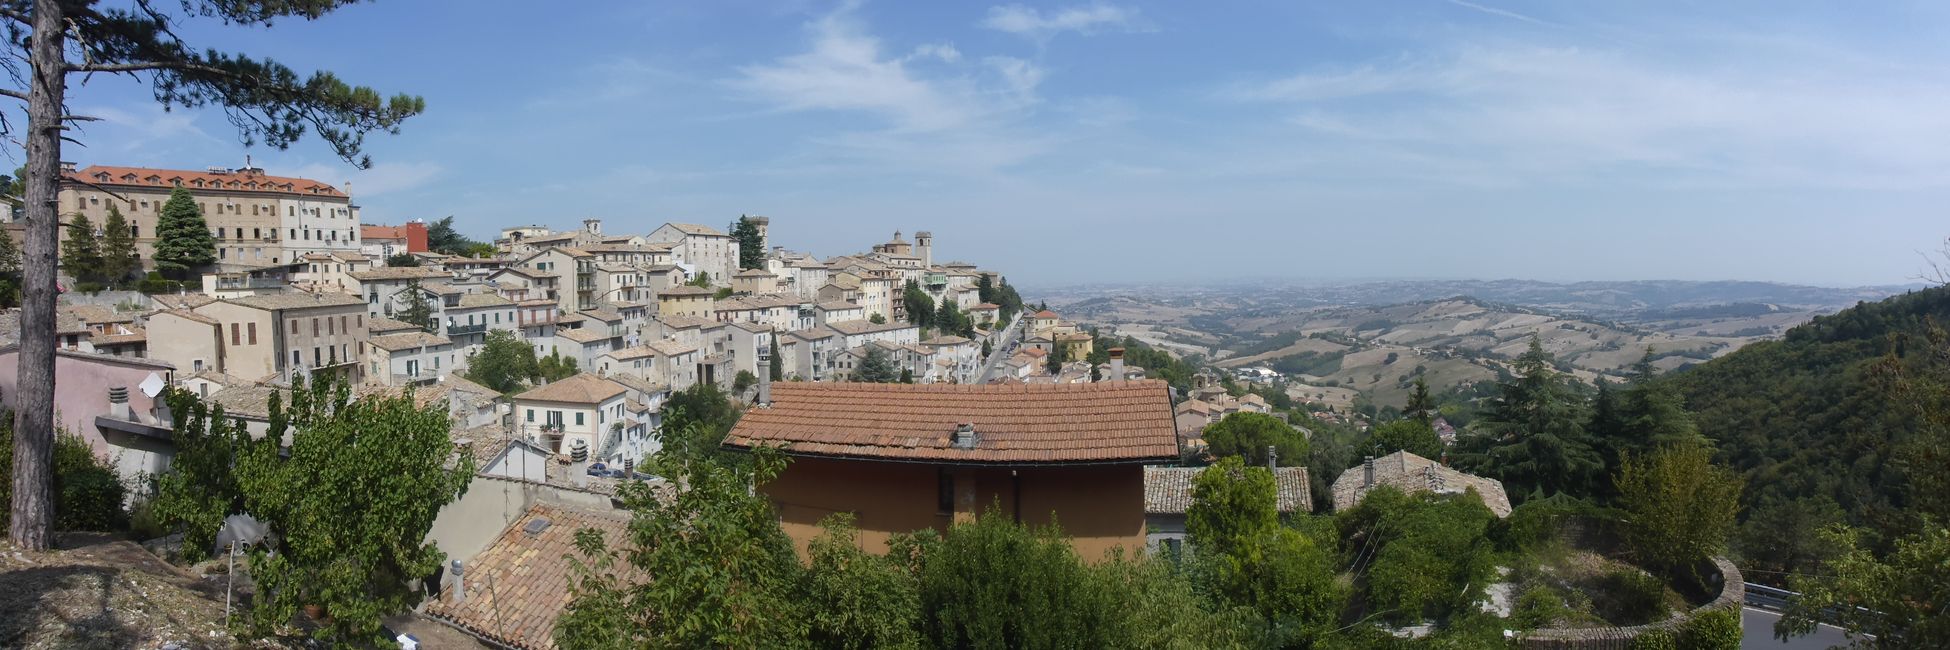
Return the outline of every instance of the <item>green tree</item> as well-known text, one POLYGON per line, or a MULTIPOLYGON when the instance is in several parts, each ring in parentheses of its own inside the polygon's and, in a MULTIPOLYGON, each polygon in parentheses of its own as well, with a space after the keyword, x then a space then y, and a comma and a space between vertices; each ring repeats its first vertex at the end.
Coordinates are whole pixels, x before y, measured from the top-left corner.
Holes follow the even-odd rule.
POLYGON ((907 280, 901 297, 908 322, 919 327, 929 327, 934 325, 935 310, 933 300, 914 280, 907 280))
POLYGON ((1544 351, 1534 335, 1528 350, 1515 361, 1516 378, 1499 384, 1490 408, 1476 424, 1481 433, 1464 438, 1457 461, 1471 471, 1503 479, 1513 498, 1536 491, 1547 493, 1565 492, 1586 494, 1604 467, 1603 460, 1585 431, 1582 404, 1563 376, 1555 370, 1553 357, 1544 351))
POLYGON ((1007 648, 1080 648, 1104 646, 1103 636, 1115 619, 1114 602, 1106 593, 1091 589, 1089 572, 1057 528, 1031 529, 1016 523, 996 505, 970 523, 957 524, 938 540, 925 533, 918 539, 898 540, 892 544, 895 557, 917 557, 924 635, 938 648, 1002 649, 1007 648))
POLYGON ((1473 490, 1460 494, 1405 494, 1389 485, 1369 491, 1357 507, 1337 516, 1337 524, 1348 546, 1358 544, 1355 571, 1365 572, 1368 582, 1366 593, 1369 608, 1381 618, 1394 621, 1447 620, 1471 610, 1495 575, 1496 551, 1487 534, 1496 517, 1484 506, 1480 495, 1473 490))
POLYGON ((422 266, 420 259, 411 253, 399 253, 387 257, 385 260, 385 266, 390 267, 418 267, 422 266))
POLYGON ((1258 633, 1273 647, 1305 646, 1330 629, 1347 594, 1336 582, 1333 552, 1299 530, 1279 525, 1276 504, 1276 486, 1271 472, 1263 467, 1245 465, 1234 456, 1202 471, 1195 482, 1192 505, 1187 512, 1187 534, 1193 550, 1193 578, 1222 605, 1246 609, 1260 622, 1258 633))
POLYGON ((19 305, 21 273, 21 253, 8 228, 0 227, 0 308, 13 308, 19 305))
POLYGON ((962 313, 954 301, 950 299, 942 301, 931 322, 936 329, 944 334, 953 334, 973 338, 972 323, 966 314, 962 313))
POLYGON ((77 213, 72 215, 66 225, 67 239, 61 243, 61 266, 79 281, 94 281, 100 277, 104 261, 101 252, 101 244, 92 221, 82 214, 77 213))
POLYGON ((875 312, 870 315, 868 319, 870 323, 877 324, 886 324, 886 318, 880 312, 875 312))
POLYGON ((1045 362, 1047 372, 1053 375, 1060 374, 1063 368, 1070 360, 1070 347, 1057 340, 1056 342, 1052 336, 1051 346, 1045 362))
POLYGON ((769 353, 769 367, 768 372, 770 381, 776 382, 783 381, 783 359, 779 348, 778 339, 780 332, 775 331, 768 341, 769 353))
POLYGON ((982 340, 981 354, 981 358, 985 361, 991 357, 993 353, 993 345, 991 341, 987 339, 982 340))
POLYGON ((110 202, 100 242, 101 268, 100 273, 106 281, 118 285, 127 280, 129 276, 140 269, 140 260, 130 225, 114 204, 110 202))
POLYGON ((538 360, 537 365, 537 372, 541 380, 549 382, 558 381, 579 374, 577 359, 562 356, 556 351, 552 351, 549 355, 538 360))
MULTIPOLYGON (((339 157, 364 169, 371 161, 360 153, 364 136, 372 131, 395 132, 404 120, 425 110, 421 98, 403 95, 386 98, 369 88, 350 86, 326 71, 304 77, 279 62, 186 43, 181 35, 235 32, 199 29, 199 21, 234 27, 261 27, 285 18, 320 19, 346 0, 189 0, 177 8, 146 2, 131 6, 97 7, 95 1, 8 3, 14 83, 5 94, 26 100, 24 188, 21 194, 25 224, 23 292, 17 389, 12 397, 20 407, 10 537, 23 550, 46 550, 53 521, 53 444, 57 215, 63 143, 75 137, 66 90, 70 75, 122 75, 147 82, 153 98, 165 108, 221 107, 246 145, 261 143, 284 150, 310 129, 331 145, 339 157)), ((158 253, 169 252, 177 269, 186 269, 210 249, 162 239, 158 253)))
POLYGON ((505 395, 512 395, 520 391, 540 374, 539 363, 531 346, 509 330, 492 329, 487 332, 482 348, 470 356, 466 378, 505 395))
POLYGON ((186 280, 197 270, 215 263, 217 259, 215 241, 201 210, 188 190, 177 186, 163 205, 158 220, 153 258, 158 270, 173 279, 186 280))
MULTIPOLYGON (((93 531, 114 531, 125 519, 122 508, 126 490, 109 461, 95 455, 93 447, 80 437, 69 433, 64 429, 57 431, 53 452, 55 479, 53 492, 57 505, 57 517, 52 524, 58 530, 93 531)), ((14 421, 11 412, 0 410, 0 467, 3 472, 12 468, 12 447, 15 436, 14 421)), ((13 484, 11 473, 0 476, 0 499, 9 498, 13 484)), ((9 523, 5 516, 0 516, 0 525, 9 523)))
POLYGON ((1935 648, 1950 635, 1950 592, 1950 528, 1931 523, 1924 531, 1897 539, 1886 556, 1880 557, 1864 545, 1862 531, 1839 524, 1823 530, 1820 541, 1837 555, 1823 567, 1823 573, 1790 576, 1788 588, 1799 593, 1775 628, 1776 636, 1784 639, 1811 633, 1821 623, 1837 624, 1850 632, 1859 647, 1888 648, 1935 648))
POLYGON ((1431 426, 1438 411, 1438 406, 1430 395, 1428 386, 1424 377, 1418 375, 1414 381, 1412 389, 1403 411, 1404 415, 1424 426, 1431 426))
POLYGON ((168 470, 158 477, 158 491, 151 504, 161 523, 183 531, 183 555, 190 561, 200 560, 211 552, 218 532, 226 516, 244 512, 246 501, 234 470, 237 457, 251 443, 250 433, 225 414, 221 406, 211 407, 188 390, 168 389, 165 399, 174 418, 172 438, 177 450, 168 470))
POLYGON ((1377 457, 1403 450, 1426 458, 1440 459, 1445 448, 1440 438, 1428 424, 1416 419, 1392 421, 1375 428, 1363 451, 1377 457))
POLYGON ((419 326, 426 332, 435 332, 438 328, 433 304, 416 279, 396 295, 404 304, 396 316, 403 322, 419 326))
POLYGON ((766 242, 757 225, 749 216, 742 215, 731 227, 730 234, 735 243, 739 244, 739 269, 744 270, 765 268, 766 242))
POLYGON ((1272 447, 1277 452, 1277 463, 1281 466, 1303 466, 1308 463, 1310 453, 1309 442, 1304 434, 1272 415, 1248 412, 1235 412, 1227 415, 1204 430, 1204 437, 1212 454, 1221 457, 1239 456, 1249 465, 1266 466, 1268 449, 1272 447))
POLYGON ((801 587, 809 631, 806 639, 817 648, 865 649, 872 648, 921 648, 920 623, 921 602, 918 582, 896 558, 864 552, 850 513, 837 513, 821 521, 823 533, 808 544, 808 568, 803 574, 801 587))
POLYGON ((877 346, 868 345, 864 356, 850 377, 850 381, 866 383, 894 383, 899 381, 900 374, 893 360, 886 351, 877 346))
POLYGON ((691 279, 687 284, 691 286, 702 288, 712 288, 712 279, 708 271, 699 271, 696 276, 691 279))
POLYGON ((1641 565, 1663 570, 1674 576, 1723 551, 1735 525, 1743 482, 1733 471, 1712 464, 1710 450, 1699 444, 1661 447, 1645 457, 1628 454, 1622 459, 1620 472, 1615 479, 1619 507, 1626 512, 1625 538, 1641 565))
POLYGON ((449 255, 466 256, 479 252, 484 246, 492 251, 492 245, 469 238, 461 234, 454 226, 455 217, 450 215, 432 222, 428 227, 428 247, 431 251, 449 255))
POLYGON ((247 499, 247 511, 268 523, 271 542, 251 548, 250 567, 259 589, 251 619, 260 633, 290 621, 301 605, 318 604, 330 614, 321 631, 323 638, 364 644, 382 641, 381 617, 409 610, 422 596, 414 582, 437 571, 445 555, 426 538, 439 511, 463 494, 475 471, 473 456, 454 453, 448 414, 438 407, 416 407, 411 393, 351 400, 349 386, 328 376, 310 384, 295 381, 288 408, 273 394, 269 429, 263 439, 250 445, 236 464, 237 481, 247 499), (282 453, 278 443, 290 435, 290 453, 282 453))
POLYGON ((767 495, 751 487, 773 479, 784 466, 784 458, 770 448, 755 452, 750 463, 734 467, 679 453, 667 447, 650 460, 652 470, 685 486, 683 490, 655 491, 645 482, 626 482, 617 493, 632 516, 625 539, 612 541, 593 530, 578 531, 571 599, 553 631, 556 644, 565 650, 608 648, 800 647, 807 634, 807 609, 796 596, 803 572, 767 495), (648 579, 625 582, 616 570, 626 564, 648 579))
POLYGON ((664 418, 656 434, 664 449, 677 456, 720 461, 742 458, 742 454, 722 450, 720 444, 742 414, 740 407, 715 383, 699 382, 686 389, 672 393, 664 407, 664 418))
POLYGON ((1672 384, 1656 380, 1657 374, 1653 367, 1654 351, 1648 346, 1643 357, 1635 365, 1631 384, 1620 395, 1617 404, 1622 436, 1623 450, 1642 455, 1663 446, 1702 444, 1707 441, 1699 433, 1690 415, 1683 406, 1683 398, 1672 384))

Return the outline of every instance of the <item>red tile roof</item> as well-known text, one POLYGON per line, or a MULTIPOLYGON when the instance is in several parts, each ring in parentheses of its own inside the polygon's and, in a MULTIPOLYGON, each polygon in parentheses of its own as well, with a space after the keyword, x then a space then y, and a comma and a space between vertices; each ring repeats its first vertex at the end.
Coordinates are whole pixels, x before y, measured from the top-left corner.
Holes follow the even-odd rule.
POLYGON ((987 464, 1031 464, 1138 463, 1176 459, 1179 453, 1167 384, 1154 380, 1055 385, 989 385, 821 383, 774 383, 771 407, 748 410, 727 437, 726 446, 742 448, 781 444, 789 454, 832 456, 882 460, 987 464), (973 448, 956 448, 951 439, 959 423, 972 423, 977 439, 973 448))
POLYGON ((1050 310, 1043 310, 1033 315, 1034 318, 1043 319, 1055 319, 1060 318, 1058 314, 1050 310))
POLYGON ((331 185, 314 180, 243 172, 213 173, 206 171, 178 170, 92 165, 78 171, 64 173, 64 179, 103 185, 172 188, 179 184, 189 190, 201 189, 292 194, 311 196, 346 197, 344 193, 331 185), (194 182, 199 180, 203 182, 200 188, 194 182), (101 174, 107 174, 108 178, 103 180, 101 174))
POLYGON ((626 542, 628 519, 538 503, 511 524, 491 546, 464 564, 465 603, 454 603, 451 585, 427 606, 427 613, 497 644, 524 650, 543 650, 556 648, 553 637, 555 623, 572 598, 572 583, 575 576, 570 557, 579 557, 573 543, 577 532, 587 527, 604 533, 612 549, 626 542), (541 518, 548 522, 538 534, 527 533, 527 527, 541 518))

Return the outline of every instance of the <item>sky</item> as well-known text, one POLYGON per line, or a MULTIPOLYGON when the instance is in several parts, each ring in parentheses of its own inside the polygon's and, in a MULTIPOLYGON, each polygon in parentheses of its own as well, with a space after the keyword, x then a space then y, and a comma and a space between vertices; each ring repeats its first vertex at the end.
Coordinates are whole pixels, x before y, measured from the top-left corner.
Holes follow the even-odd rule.
POLYGON ((1950 231, 1950 4, 1747 2, 1060 2, 1054 3, 753 1, 580 3, 573 13, 507 0, 384 0, 265 30, 195 24, 180 31, 193 45, 272 57, 301 71, 328 70, 353 83, 424 96, 428 109, 395 134, 367 138, 373 168, 355 171, 315 137, 282 151, 243 146, 220 111, 160 108, 142 81, 103 75, 71 80, 70 110, 104 118, 76 133, 63 158, 78 163, 198 169, 254 162, 271 173, 349 184, 368 224, 454 216, 464 233, 489 239, 505 226, 536 223, 566 228, 600 217, 606 232, 647 232, 670 220, 721 226, 744 214, 769 216, 773 243, 826 256, 863 250, 897 231, 934 233, 938 259, 963 259, 1003 271, 1019 284, 1407 277, 1551 280, 1742 279, 1838 286, 1911 282, 1950 231))

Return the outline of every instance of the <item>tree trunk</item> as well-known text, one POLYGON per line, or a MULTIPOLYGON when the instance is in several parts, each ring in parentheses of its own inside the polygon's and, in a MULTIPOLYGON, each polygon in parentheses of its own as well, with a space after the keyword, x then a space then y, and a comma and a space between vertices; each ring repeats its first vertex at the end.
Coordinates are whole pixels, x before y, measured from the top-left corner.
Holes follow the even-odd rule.
POLYGON ((10 536, 15 545, 28 550, 45 550, 50 546, 54 513, 52 473, 54 375, 56 254, 58 225, 57 200, 61 159, 61 131, 65 89, 63 13, 57 0, 35 0, 32 18, 31 70, 25 188, 21 340, 18 357, 17 412, 15 438, 10 536))

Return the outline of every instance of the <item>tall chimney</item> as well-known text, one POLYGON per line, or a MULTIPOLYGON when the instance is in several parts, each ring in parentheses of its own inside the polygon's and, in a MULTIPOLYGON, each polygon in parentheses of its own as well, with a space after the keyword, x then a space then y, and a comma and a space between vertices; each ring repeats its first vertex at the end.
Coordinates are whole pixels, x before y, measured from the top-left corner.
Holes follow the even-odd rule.
POLYGON ((1370 455, 1365 457, 1364 468, 1364 472, 1365 478, 1363 487, 1372 487, 1375 481, 1374 466, 1374 457, 1370 455))
POLYGON ((1278 454, 1276 445, 1267 445, 1267 466, 1270 471, 1277 471, 1277 462, 1278 454))
POLYGON ((771 400, 771 384, 769 368, 760 368, 757 373, 758 377, 756 402, 757 406, 770 408, 771 400))
POLYGON ((1118 347, 1113 347, 1108 350, 1111 380, 1118 381, 1122 381, 1126 379, 1124 367, 1124 348, 1118 347))

